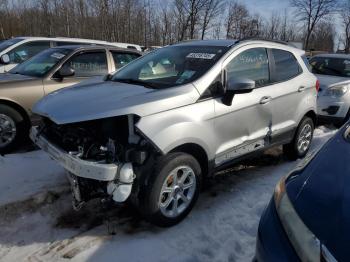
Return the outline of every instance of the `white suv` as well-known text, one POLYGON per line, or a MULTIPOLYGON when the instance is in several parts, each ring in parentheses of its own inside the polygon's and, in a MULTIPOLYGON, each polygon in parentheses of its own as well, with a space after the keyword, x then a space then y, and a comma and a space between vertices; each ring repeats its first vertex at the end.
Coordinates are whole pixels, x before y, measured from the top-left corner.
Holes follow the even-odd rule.
POLYGON ((208 40, 181 43, 162 48, 133 61, 112 75, 91 83, 85 83, 59 91, 47 96, 37 103, 33 111, 43 117, 43 123, 37 128, 32 129, 31 138, 63 166, 68 170, 74 195, 76 208, 93 197, 104 197, 119 202, 124 202, 129 198, 150 221, 161 226, 174 225, 186 216, 193 206, 198 195, 202 178, 207 176, 233 162, 273 146, 284 145, 285 153, 292 158, 305 157, 311 143, 316 116, 317 79, 309 70, 303 59, 304 51, 279 43, 256 40, 237 41, 233 40, 208 40))
POLYGON ((127 47, 121 45, 118 43, 112 43, 104 41, 86 39, 70 38, 59 38, 37 37, 18 37, 0 42, 0 73, 4 73, 15 67, 16 65, 21 63, 27 60, 42 51, 49 48, 57 46, 70 45, 82 45, 86 44, 91 45, 103 45, 117 47, 127 47))

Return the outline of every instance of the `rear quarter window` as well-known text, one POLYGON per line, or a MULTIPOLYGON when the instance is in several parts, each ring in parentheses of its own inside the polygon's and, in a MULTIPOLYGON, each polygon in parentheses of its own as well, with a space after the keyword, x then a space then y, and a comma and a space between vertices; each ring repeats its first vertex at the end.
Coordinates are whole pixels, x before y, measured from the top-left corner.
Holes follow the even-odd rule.
POLYGON ((290 52, 284 50, 276 49, 271 49, 274 58, 275 64, 275 73, 273 77, 273 82, 280 82, 294 78, 302 72, 302 70, 297 60, 294 55, 290 52))

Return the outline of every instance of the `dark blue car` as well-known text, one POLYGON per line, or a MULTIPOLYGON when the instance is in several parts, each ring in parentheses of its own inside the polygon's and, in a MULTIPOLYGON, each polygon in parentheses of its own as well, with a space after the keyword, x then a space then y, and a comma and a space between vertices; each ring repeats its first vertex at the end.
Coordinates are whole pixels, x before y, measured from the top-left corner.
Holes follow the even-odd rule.
POLYGON ((276 187, 273 197, 261 218, 258 233, 255 260, 272 262, 293 261, 324 261, 328 262, 337 261, 350 261, 350 126, 349 122, 333 136, 319 152, 308 158, 285 178, 280 181, 276 187))

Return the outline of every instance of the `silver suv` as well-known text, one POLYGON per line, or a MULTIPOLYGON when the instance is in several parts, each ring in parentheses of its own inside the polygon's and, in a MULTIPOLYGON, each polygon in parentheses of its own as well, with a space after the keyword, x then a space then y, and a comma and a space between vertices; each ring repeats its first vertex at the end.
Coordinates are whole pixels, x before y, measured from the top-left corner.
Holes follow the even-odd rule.
POLYGON ((284 145, 284 150, 289 157, 296 158, 305 156, 312 140, 316 114, 316 78, 308 69, 302 51, 281 43, 256 40, 210 40, 185 42, 162 48, 132 62, 114 74, 106 76, 104 81, 82 84, 50 94, 36 104, 33 110, 44 118, 40 126, 32 129, 31 136, 32 140, 61 164, 68 172, 74 197, 74 207, 79 208, 84 202, 96 197, 122 202, 130 200, 150 222, 160 226, 170 226, 179 222, 189 213, 197 199, 202 179, 231 163, 273 146, 284 145))

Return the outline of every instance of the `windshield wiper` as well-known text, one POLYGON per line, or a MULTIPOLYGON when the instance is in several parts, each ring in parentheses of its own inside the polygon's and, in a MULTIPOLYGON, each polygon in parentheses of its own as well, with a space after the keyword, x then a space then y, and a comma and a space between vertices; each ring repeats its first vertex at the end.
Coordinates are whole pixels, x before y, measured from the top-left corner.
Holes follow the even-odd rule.
POLYGON ((112 81, 125 83, 132 84, 141 85, 145 87, 151 88, 153 89, 158 88, 158 87, 152 84, 141 80, 128 78, 129 79, 126 79, 122 78, 120 79, 116 78, 118 79, 113 79, 112 81))

